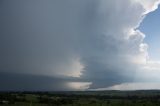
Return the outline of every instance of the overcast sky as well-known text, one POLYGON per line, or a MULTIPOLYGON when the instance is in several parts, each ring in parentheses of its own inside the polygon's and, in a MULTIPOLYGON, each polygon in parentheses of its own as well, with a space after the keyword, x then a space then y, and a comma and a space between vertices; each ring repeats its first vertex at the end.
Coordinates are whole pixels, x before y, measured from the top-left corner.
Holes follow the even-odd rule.
POLYGON ((140 23, 150 14, 158 8, 159 0, 0 0, 0 80, 0 90, 76 90, 99 89, 116 89, 124 89, 132 89, 133 86, 138 86, 134 89, 152 89, 150 88, 156 89, 160 87, 159 83, 160 81, 160 61, 152 59, 149 55, 148 51, 149 45, 145 41, 145 35, 139 28, 140 23))

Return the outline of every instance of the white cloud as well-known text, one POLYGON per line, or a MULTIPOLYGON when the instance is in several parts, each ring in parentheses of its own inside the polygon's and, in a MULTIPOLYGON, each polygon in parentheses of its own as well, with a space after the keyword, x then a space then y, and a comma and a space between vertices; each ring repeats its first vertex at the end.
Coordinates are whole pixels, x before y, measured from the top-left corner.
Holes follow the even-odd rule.
POLYGON ((137 2, 142 3, 140 4, 144 7, 145 11, 144 14, 148 14, 148 13, 153 11, 157 9, 160 2, 159 0, 134 0, 137 2))

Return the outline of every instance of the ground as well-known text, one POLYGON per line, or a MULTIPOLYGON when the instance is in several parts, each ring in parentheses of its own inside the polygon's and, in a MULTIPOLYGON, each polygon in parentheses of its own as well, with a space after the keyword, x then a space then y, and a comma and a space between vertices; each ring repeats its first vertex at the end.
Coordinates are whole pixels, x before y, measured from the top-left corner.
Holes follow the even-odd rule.
POLYGON ((0 92, 0 106, 160 106, 160 91, 156 90, 146 90, 142 91, 143 90, 139 91, 78 91, 58 92, 0 92))

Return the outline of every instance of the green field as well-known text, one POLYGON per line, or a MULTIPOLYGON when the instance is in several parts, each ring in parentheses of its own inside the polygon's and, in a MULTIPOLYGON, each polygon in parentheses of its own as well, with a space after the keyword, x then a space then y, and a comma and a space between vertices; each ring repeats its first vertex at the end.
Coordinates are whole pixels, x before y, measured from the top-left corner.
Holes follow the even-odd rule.
POLYGON ((148 90, 146 91, 87 91, 59 92, 1 92, 0 95, 0 106, 160 106, 160 91, 152 90, 148 90))

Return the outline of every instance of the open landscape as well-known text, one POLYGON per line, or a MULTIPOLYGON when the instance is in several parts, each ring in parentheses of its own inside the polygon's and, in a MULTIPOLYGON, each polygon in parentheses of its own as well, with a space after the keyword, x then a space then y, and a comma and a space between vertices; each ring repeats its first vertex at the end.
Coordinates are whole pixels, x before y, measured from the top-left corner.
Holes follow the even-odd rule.
POLYGON ((76 91, 56 92, 1 92, 0 95, 0 106, 160 106, 160 91, 156 90, 141 90, 139 91, 76 91))

